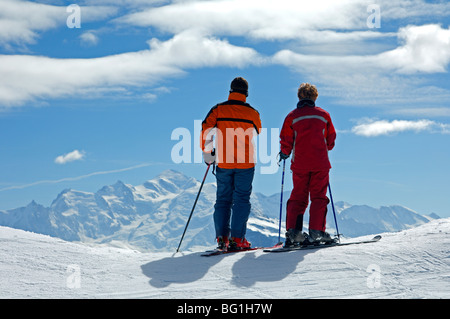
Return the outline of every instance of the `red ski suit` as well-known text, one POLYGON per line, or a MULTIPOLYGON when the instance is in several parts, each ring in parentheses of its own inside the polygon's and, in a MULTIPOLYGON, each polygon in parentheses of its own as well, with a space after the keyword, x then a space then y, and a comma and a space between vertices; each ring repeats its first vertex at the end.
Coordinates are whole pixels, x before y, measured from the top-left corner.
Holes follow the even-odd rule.
POLYGON ((329 200, 326 195, 329 178, 330 163, 327 152, 335 146, 336 132, 328 112, 318 107, 310 100, 301 100, 298 104, 296 109, 289 113, 284 122, 280 135, 281 152, 289 156, 292 151, 291 168, 293 175, 293 189, 287 204, 286 229, 296 228, 298 217, 302 218, 309 203, 309 196, 311 199, 309 229, 325 231, 327 207, 329 200))

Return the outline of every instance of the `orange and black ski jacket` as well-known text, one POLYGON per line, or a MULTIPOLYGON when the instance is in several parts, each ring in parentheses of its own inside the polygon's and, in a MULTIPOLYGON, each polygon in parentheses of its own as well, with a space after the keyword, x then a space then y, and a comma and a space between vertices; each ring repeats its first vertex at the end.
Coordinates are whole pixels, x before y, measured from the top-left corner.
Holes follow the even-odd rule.
POLYGON ((245 169, 255 167, 254 148, 252 140, 255 135, 260 133, 262 128, 259 112, 246 102, 246 96, 240 93, 231 92, 227 101, 217 104, 211 109, 202 123, 202 128, 200 145, 203 152, 211 152, 213 148, 213 138, 215 135, 216 162, 220 168, 231 169, 245 169))

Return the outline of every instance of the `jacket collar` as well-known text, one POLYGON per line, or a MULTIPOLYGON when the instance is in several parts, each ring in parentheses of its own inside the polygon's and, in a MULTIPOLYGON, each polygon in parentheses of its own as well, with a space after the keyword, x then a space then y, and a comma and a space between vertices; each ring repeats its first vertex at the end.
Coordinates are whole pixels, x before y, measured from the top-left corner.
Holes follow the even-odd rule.
POLYGON ((297 107, 300 108, 304 106, 308 106, 313 107, 315 106, 315 102, 313 100, 307 99, 303 99, 298 102, 297 107))
POLYGON ((236 92, 231 92, 229 95, 228 100, 235 100, 243 102, 246 102, 246 98, 245 94, 240 93, 236 92))

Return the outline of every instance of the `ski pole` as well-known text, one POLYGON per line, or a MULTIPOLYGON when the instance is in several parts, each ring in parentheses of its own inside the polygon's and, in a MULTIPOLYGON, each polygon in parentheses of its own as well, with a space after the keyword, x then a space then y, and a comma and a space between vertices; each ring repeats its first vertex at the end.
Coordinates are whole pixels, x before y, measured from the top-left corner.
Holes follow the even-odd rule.
POLYGON ((328 186, 330 197, 331 202, 332 206, 333 213, 335 222, 336 228, 338 239, 339 243, 340 241, 340 234, 338 228, 337 220, 335 211, 333 199, 331 189, 330 183, 329 182, 328 186))
POLYGON ((280 208, 279 226, 278 244, 279 243, 281 242, 280 238, 281 230, 281 226, 282 212, 283 194, 284 183, 285 167, 285 162, 286 160, 284 158, 283 163, 282 179, 281 186, 281 191, 280 208))
POLYGON ((191 211, 186 225, 182 236, 177 249, 176 252, 179 252, 180 247, 184 237, 190 221, 192 216, 200 194, 202 189, 211 164, 208 164, 207 169, 200 187, 199 191, 197 195, 193 206, 191 211))

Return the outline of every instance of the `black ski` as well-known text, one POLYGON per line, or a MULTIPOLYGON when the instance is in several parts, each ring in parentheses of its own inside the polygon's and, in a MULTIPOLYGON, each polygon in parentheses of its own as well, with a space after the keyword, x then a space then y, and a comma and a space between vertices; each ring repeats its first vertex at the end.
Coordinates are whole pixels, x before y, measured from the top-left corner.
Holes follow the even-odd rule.
POLYGON ((322 243, 315 245, 309 245, 293 247, 282 247, 265 249, 262 251, 267 252, 285 252, 299 250, 318 249, 331 247, 342 246, 359 244, 372 243, 379 241, 381 237, 382 236, 378 235, 369 240, 356 241, 350 242, 338 243, 340 242, 331 243, 325 244, 327 243, 322 243))
POLYGON ((221 255, 233 253, 244 252, 248 251, 261 250, 267 250, 271 249, 282 248, 283 243, 279 243, 271 247, 253 247, 245 249, 233 250, 223 250, 217 249, 209 251, 207 251, 201 254, 201 256, 207 257, 221 255))

